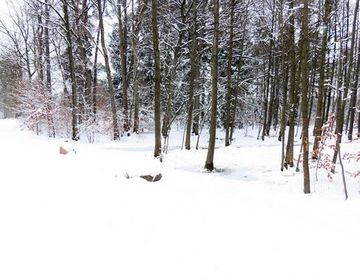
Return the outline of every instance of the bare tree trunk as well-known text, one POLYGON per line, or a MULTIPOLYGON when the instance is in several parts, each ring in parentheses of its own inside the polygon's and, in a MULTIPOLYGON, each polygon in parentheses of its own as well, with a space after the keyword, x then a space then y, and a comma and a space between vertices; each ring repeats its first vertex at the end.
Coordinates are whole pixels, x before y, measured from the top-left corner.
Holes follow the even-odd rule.
MULTIPOLYGON (((137 30, 135 20, 134 18, 132 20, 131 48, 132 47, 133 79, 133 95, 134 109, 134 113, 133 132, 135 133, 139 133, 139 108, 140 104, 139 100, 138 81, 138 58, 137 39, 138 41, 137 34, 137 30)), ((134 0, 131 0, 132 11, 133 17, 134 17, 135 17, 134 5, 134 0)))
POLYGON ((97 93, 98 81, 97 77, 98 71, 98 64, 97 66, 98 58, 99 47, 100 35, 100 27, 97 32, 96 42, 94 58, 93 72, 92 83, 92 107, 93 121, 97 120, 96 119, 97 109, 97 93))
MULTIPOLYGON (((272 16, 271 24, 270 39, 269 51, 268 60, 268 65, 265 82, 264 89, 263 112, 263 122, 262 135, 261 139, 264 141, 265 140, 265 136, 269 136, 269 130, 267 129, 268 119, 268 114, 269 108, 271 105, 271 103, 269 107, 269 94, 272 89, 271 88, 270 84, 271 80, 271 76, 273 65, 273 58, 274 38, 275 18, 275 14, 273 11, 272 16)), ((273 0, 272 3, 272 8, 274 11, 275 7, 275 0, 273 0)))
MULTIPOLYGON (((179 35, 177 43, 175 47, 174 52, 170 70, 168 86, 167 95, 167 99, 165 111, 163 118, 162 132, 162 136, 166 139, 168 136, 171 124, 173 106, 173 102, 174 88, 173 82, 176 76, 176 72, 180 55, 181 47, 185 33, 185 29, 181 29, 179 32, 179 35)), ((181 1, 179 5, 181 16, 181 21, 184 26, 186 25, 186 1, 181 1)))
POLYGON ((270 98, 268 104, 268 113, 266 127, 266 135, 270 135, 271 124, 272 124, 274 116, 274 111, 275 113, 277 109, 276 106, 276 98, 277 92, 276 94, 277 88, 275 76, 276 78, 278 75, 278 71, 277 58, 273 58, 274 62, 273 63, 273 69, 271 73, 270 84, 271 85, 270 92, 270 98))
POLYGON ((86 56, 86 52, 84 47, 83 36, 83 31, 85 28, 82 24, 82 16, 83 18, 82 10, 80 10, 80 4, 81 0, 71 0, 70 8, 74 10, 74 18, 75 24, 73 24, 71 32, 74 34, 74 38, 76 41, 76 45, 74 45, 75 49, 74 47, 75 71, 76 71, 75 76, 77 80, 77 85, 78 107, 78 123, 82 124, 85 118, 85 101, 84 103, 85 95, 85 72, 86 56))
POLYGON ((120 137, 117 116, 117 112, 116 107, 114 90, 112 80, 109 58, 105 42, 105 36, 103 20, 103 14, 104 10, 102 7, 102 0, 97 0, 98 5, 99 17, 99 27, 101 35, 101 41, 106 71, 107 76, 108 88, 110 100, 112 114, 113 128, 113 139, 117 141, 120 137))
MULTIPOLYGON (((330 85, 327 92, 327 96, 324 101, 324 107, 327 107, 324 111, 324 113, 323 120, 327 120, 329 118, 329 114, 331 105, 331 98, 333 89, 332 89, 334 82, 335 73, 336 67, 336 53, 337 47, 335 43, 332 51, 333 55, 331 65, 331 69, 329 69, 330 66, 328 65, 328 71, 330 72, 329 77, 330 75, 330 85)), ((337 24, 336 17, 337 5, 335 0, 335 4, 334 11, 335 11, 334 18, 334 28, 333 26, 334 40, 336 43, 337 39, 337 24)), ((327 63, 330 64, 330 62, 327 63)), ((332 25, 331 23, 330 26, 332 25)), ((330 40, 330 35, 329 38, 330 40)))
MULTIPOLYGON (((40 90, 44 97, 45 103, 46 116, 48 125, 48 137, 55 137, 55 129, 53 126, 50 104, 51 84, 49 89, 48 76, 45 80, 44 70, 45 66, 50 63, 46 54, 44 56, 44 49, 48 47, 49 41, 48 25, 49 23, 47 19, 48 14, 46 10, 47 8, 45 3, 38 3, 34 8, 38 14, 37 15, 37 27, 35 32, 34 30, 34 40, 35 48, 34 52, 35 56, 35 69, 38 74, 38 81, 40 82, 41 86, 40 90), (44 14, 46 18, 44 23, 43 19, 44 14), (44 34, 46 28, 47 34, 44 34), (45 12, 44 8, 45 6, 45 12)), ((51 74, 48 71, 47 74, 51 74)))
POLYGON ((348 193, 346 181, 345 175, 345 171, 341 157, 340 146, 338 150, 339 156, 339 161, 341 168, 342 179, 344 188, 345 201, 346 200, 348 199, 348 193))
POLYGON ((231 142, 230 135, 231 112, 232 90, 232 71, 233 49, 233 43, 234 31, 233 33, 234 25, 235 4, 235 0, 231 0, 230 3, 230 20, 228 48, 227 74, 227 86, 225 100, 226 104, 225 105, 225 146, 229 146, 231 142))
POLYGON ((154 110, 155 132, 155 138, 154 157, 159 157, 161 154, 161 129, 160 108, 160 97, 161 99, 160 84, 161 75, 160 60, 159 38, 158 29, 158 14, 157 16, 158 8, 158 0, 152 0, 152 32, 153 46, 155 66, 155 75, 154 98, 154 110))
POLYGON ((128 100, 128 86, 127 63, 127 19, 126 4, 126 0, 118 0, 117 4, 118 6, 118 17, 119 25, 120 47, 121 70, 122 90, 122 103, 124 118, 123 127, 126 134, 130 129, 129 111, 128 100), (123 4, 123 10, 122 6, 123 4))
POLYGON ((309 160, 309 134, 308 130, 309 126, 308 107, 309 74, 308 64, 309 54, 309 37, 308 39, 309 31, 308 32, 309 13, 308 0, 303 0, 302 25, 301 50, 302 55, 301 60, 302 78, 301 76, 302 94, 302 103, 301 105, 302 109, 302 113, 303 127, 302 131, 303 139, 302 137, 303 149, 303 161, 304 183, 304 193, 310 193, 310 183, 309 160))
POLYGON ((348 139, 350 142, 353 138, 354 123, 355 121, 356 104, 358 91, 359 78, 360 70, 360 38, 359 36, 358 43, 358 50, 357 61, 356 65, 354 81, 353 83, 351 95, 349 110, 349 120, 348 139))
POLYGON ((84 94, 85 112, 85 116, 87 120, 91 114, 91 106, 92 100, 91 102, 92 80, 92 76, 93 74, 91 69, 89 66, 89 52, 87 46, 91 44, 88 32, 89 26, 89 17, 88 13, 90 4, 88 1, 90 0, 82 0, 82 23, 83 29, 81 33, 82 37, 82 47, 84 70, 84 76, 85 74, 84 80, 85 84, 84 85, 84 94))
MULTIPOLYGON (((237 86, 233 89, 235 90, 232 95, 232 99, 230 105, 231 105, 230 122, 229 126, 230 128, 229 138, 232 142, 235 125, 236 115, 238 104, 239 97, 241 93, 240 79, 241 77, 241 71, 243 64, 244 39, 244 37, 243 37, 240 42, 239 51, 239 56, 237 66, 237 71, 236 84, 237 86)), ((248 15, 245 15, 246 19, 244 19, 243 33, 244 32, 245 32, 247 25, 247 19, 248 15)))
POLYGON ((45 22, 44 31, 45 51, 46 73, 46 86, 48 98, 47 100, 49 101, 46 105, 48 122, 49 130, 49 136, 51 137, 55 137, 55 130, 54 121, 52 115, 52 85, 51 68, 50 47, 49 29, 50 19, 50 8, 48 4, 49 0, 45 0, 45 22))
POLYGON ((217 104, 218 84, 217 86, 218 80, 218 53, 219 31, 219 0, 213 0, 213 7, 214 29, 211 65, 212 86, 212 90, 211 95, 212 95, 211 116, 209 134, 209 140, 207 156, 205 164, 205 169, 212 171, 214 170, 214 157, 215 147, 216 133, 217 111, 217 104))
MULTIPOLYGON (((353 64, 353 59, 355 40, 357 19, 359 7, 359 0, 356 1, 353 21, 351 41, 350 50, 349 56, 347 61, 349 62, 348 65, 345 80, 343 96, 341 93, 341 91, 339 91, 337 114, 336 129, 336 133, 337 137, 336 142, 336 146, 333 157, 333 162, 334 166, 331 172, 335 172, 335 164, 337 160, 338 153, 342 139, 343 130, 344 122, 344 117, 346 102, 352 76, 353 64)), ((349 5, 348 8, 349 10, 349 5)))
MULTIPOLYGON (((138 13, 137 20, 133 19, 132 24, 132 31, 131 38, 133 66, 133 87, 134 109, 134 114, 133 133, 139 133, 139 117, 140 105, 139 90, 138 88, 139 84, 138 77, 139 79, 138 70, 138 34, 143 14, 147 6, 143 3, 138 9, 138 13)), ((132 0, 132 13, 135 17, 134 4, 134 0, 132 0)))
MULTIPOLYGON (((296 113, 298 105, 297 90, 296 74, 297 68, 296 62, 295 39, 295 18, 293 12, 291 12, 289 22, 290 20, 289 27, 289 49, 290 71, 289 98, 289 129, 287 143, 285 160, 284 167, 287 168, 288 166, 293 167, 294 165, 294 138, 295 132, 294 130, 296 113)), ((294 7, 294 0, 289 0, 289 8, 291 11, 294 7)))
POLYGON ((322 117, 323 117, 323 113, 324 109, 323 104, 324 104, 325 86, 325 69, 328 39, 330 20, 331 8, 331 4, 330 0, 325 0, 325 13, 323 21, 324 23, 323 29, 322 44, 320 52, 320 66, 319 73, 320 71, 319 86, 316 116, 314 128, 315 136, 313 148, 312 158, 317 160, 319 152, 318 148, 321 141, 322 127, 324 121, 322 117))
MULTIPOLYGON (((198 48, 197 52, 199 56, 199 63, 196 68, 196 79, 198 80, 198 84, 197 84, 199 91, 195 96, 194 107, 195 117, 194 115, 193 129, 193 133, 197 136, 199 136, 202 128, 202 119, 204 114, 203 109, 203 97, 204 95, 202 89, 200 92, 201 86, 203 83, 203 79, 201 76, 202 62, 201 58, 202 58, 201 52, 202 53, 205 47, 205 43, 201 40, 198 40, 198 48)), ((207 8, 208 2, 202 1, 199 8, 200 14, 204 14, 207 8)), ((204 38, 205 30, 204 28, 200 28, 198 38, 204 38)), ((206 23, 204 17, 199 17, 199 22, 198 26, 202 26, 206 23)), ((197 149, 198 145, 198 140, 195 148, 197 149)))
POLYGON ((285 154, 285 138, 286 122, 287 100, 288 91, 289 73, 289 68, 288 63, 289 57, 287 53, 287 48, 289 44, 289 39, 286 39, 286 32, 289 28, 288 24, 284 25, 282 12, 284 3, 285 2, 281 1, 281 13, 280 26, 284 26, 284 30, 282 36, 282 44, 283 50, 281 59, 282 77, 283 75, 282 86, 282 95, 281 108, 282 106, 281 115, 280 132, 278 140, 281 141, 282 147, 281 152, 282 150, 281 159, 281 166, 280 168, 282 172, 284 168, 285 154))
POLYGON ((72 115, 72 139, 75 141, 79 140, 78 117, 78 104, 77 89, 77 85, 75 73, 75 69, 73 53, 72 35, 71 31, 69 15, 68 7, 68 3, 66 0, 62 0, 63 5, 64 19, 66 33, 67 45, 68 43, 67 50, 68 58, 69 62, 70 74, 71 85, 72 115))
POLYGON ((192 44, 191 59, 190 57, 191 62, 190 79, 189 91, 188 110, 187 119, 186 132, 185 145, 185 149, 190 150, 191 146, 191 133, 193 118, 194 96, 195 84, 196 68, 197 46, 197 2, 198 1, 194 0, 192 4, 193 16, 193 20, 192 25, 193 23, 192 32, 192 44))
POLYGON ((241 93, 241 87, 239 86, 240 82, 240 72, 242 67, 243 47, 243 43, 241 43, 240 46, 240 52, 237 70, 237 75, 236 80, 237 88, 236 86, 234 93, 233 91, 230 109, 230 119, 229 130, 230 128, 229 134, 229 138, 232 142, 235 125, 236 115, 238 103, 239 103, 238 100, 241 93))
POLYGON ((39 76, 39 80, 43 83, 44 79, 44 64, 43 66, 44 60, 44 44, 43 40, 44 26, 42 15, 43 11, 42 10, 42 4, 35 8, 41 9, 40 10, 38 16, 38 24, 36 33, 37 39, 37 47, 36 52, 37 50, 36 68, 39 76))

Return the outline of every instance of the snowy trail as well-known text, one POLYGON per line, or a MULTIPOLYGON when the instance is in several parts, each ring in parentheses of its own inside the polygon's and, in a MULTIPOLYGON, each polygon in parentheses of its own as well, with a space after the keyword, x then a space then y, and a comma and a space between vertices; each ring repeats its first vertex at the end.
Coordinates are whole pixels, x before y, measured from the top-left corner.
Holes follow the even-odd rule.
POLYGON ((1 120, 0 128, 0 280, 45 279, 87 280, 92 279, 158 280, 241 279, 277 279, 311 279, 359 279, 358 256, 360 249, 360 200, 353 191, 350 201, 344 202, 338 191, 320 192, 306 196, 301 193, 301 174, 281 174, 276 170, 278 150, 271 147, 220 148, 216 155, 218 167, 225 169, 223 173, 207 174, 200 171, 207 151, 182 151, 174 148, 165 158, 162 164, 152 159, 152 141, 145 137, 137 141, 99 144, 70 143, 78 153, 61 156, 58 151, 61 141, 32 135, 19 129, 15 121, 1 120), (162 171, 163 179, 156 183, 149 183, 136 177, 142 173, 162 171), (124 173, 132 175, 133 179, 126 179, 124 173))

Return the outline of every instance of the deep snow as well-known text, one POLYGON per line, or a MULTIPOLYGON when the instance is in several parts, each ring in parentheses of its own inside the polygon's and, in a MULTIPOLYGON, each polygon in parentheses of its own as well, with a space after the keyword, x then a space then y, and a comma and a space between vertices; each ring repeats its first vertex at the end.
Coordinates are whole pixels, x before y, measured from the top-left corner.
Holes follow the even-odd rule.
MULTIPOLYGON (((347 174, 350 200, 344 201, 340 177, 336 175, 333 182, 329 182, 324 171, 319 170, 319 183, 312 178, 312 195, 302 194, 302 174, 291 170, 279 172, 280 145, 273 137, 262 143, 240 130, 232 147, 222 148, 219 141, 215 156, 215 166, 223 172, 207 173, 202 170, 206 155, 206 134, 202 142, 202 149, 189 151, 181 150, 181 131, 174 131, 169 150, 162 163, 153 159, 153 136, 149 133, 115 142, 105 142, 96 144, 76 143, 36 136, 29 132, 21 131, 15 120, 0 120, 0 280, 39 280, 89 280, 93 279, 156 280, 246 279, 303 280, 360 279, 358 255, 360 251, 360 206, 359 181, 347 174), (137 175, 161 172, 164 176, 158 183, 148 183, 137 175), (59 155, 60 144, 77 151, 66 155, 59 155)), ((344 144, 344 149, 359 149, 359 143, 344 144)), ((348 170, 356 169, 358 163, 346 163, 348 170)))

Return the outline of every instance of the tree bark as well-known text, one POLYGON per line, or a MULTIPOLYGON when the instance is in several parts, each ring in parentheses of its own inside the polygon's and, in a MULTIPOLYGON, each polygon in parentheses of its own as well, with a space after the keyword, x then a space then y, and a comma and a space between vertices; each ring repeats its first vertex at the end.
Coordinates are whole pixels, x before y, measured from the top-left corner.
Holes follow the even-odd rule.
POLYGON ((214 28, 212 54, 211 64, 212 88, 211 94, 212 98, 211 111, 211 116, 209 134, 209 141, 206 161, 205 164, 205 168, 209 171, 214 171, 214 157, 215 147, 216 133, 217 111, 217 104, 218 84, 217 86, 218 80, 218 52, 219 30, 219 0, 213 0, 213 8, 214 28))
MULTIPOLYGON (((177 43, 174 49, 174 53, 172 61, 170 65, 170 71, 168 85, 167 95, 167 99, 165 111, 163 118, 162 132, 162 136, 166 139, 168 136, 171 124, 173 106, 174 88, 173 81, 175 80, 177 67, 181 52, 181 46, 183 42, 183 39, 185 35, 185 29, 179 30, 179 35, 177 43)), ((181 16, 181 21, 182 25, 186 26, 186 13, 185 9, 186 1, 181 1, 179 5, 181 16)))
POLYGON ((354 81, 353 83, 350 101, 349 110, 349 120, 348 139, 350 142, 353 138, 353 134, 355 118, 356 106, 357 97, 359 80, 360 68, 360 36, 358 39, 358 52, 356 65, 354 81))
POLYGON ((315 123, 314 128, 315 136, 313 148, 312 159, 317 159, 319 152, 318 150, 321 140, 323 120, 323 113, 324 109, 323 104, 324 104, 325 88, 325 71, 326 57, 328 45, 328 39, 330 20, 331 8, 331 4, 330 0, 325 0, 325 13, 323 21, 324 22, 322 38, 322 44, 320 52, 319 70, 320 74, 319 81, 319 88, 317 100, 317 107, 315 123))
POLYGON ((229 33, 228 50, 227 73, 227 80, 225 102, 226 102, 225 107, 225 146, 229 146, 231 142, 230 135, 231 113, 232 90, 232 71, 233 49, 233 43, 234 31, 233 33, 234 25, 235 4, 235 0, 231 0, 230 3, 230 20, 229 33))
POLYGON ((303 146, 303 161, 304 183, 304 193, 310 193, 310 182, 309 159, 309 128, 308 105, 309 76, 308 59, 309 61, 309 30, 308 32, 309 13, 308 0, 303 0, 302 23, 302 27, 301 50, 302 54, 301 60, 302 78, 301 76, 302 94, 302 101, 301 105, 302 109, 302 115, 303 127, 302 132, 303 136, 302 140, 303 146))
POLYGON ((66 0, 62 0, 63 5, 64 19, 66 33, 67 45, 67 51, 69 63, 70 72, 71 88, 72 113, 72 139, 75 141, 79 140, 78 119, 78 105, 77 88, 77 84, 75 74, 75 69, 73 53, 73 44, 69 17, 68 4, 66 0))
POLYGON ((118 6, 118 16, 119 26, 120 48, 121 71, 122 91, 122 105, 124 117, 123 126, 124 132, 127 133, 130 129, 128 97, 128 85, 127 62, 127 19, 126 4, 126 0, 118 0, 117 4, 118 6), (123 9, 121 8, 123 4, 123 9), (124 16, 122 15, 124 12, 124 16))
POLYGON ((333 162, 334 166, 331 172, 335 172, 335 166, 337 159, 339 149, 340 151, 340 146, 342 139, 343 130, 344 122, 344 117, 346 102, 352 76, 353 64, 353 59, 355 40, 356 32, 356 28, 359 5, 360 0, 357 0, 356 2, 353 21, 352 28, 351 42, 350 49, 349 57, 346 56, 345 58, 348 63, 345 79, 344 89, 343 96, 340 90, 337 105, 337 109, 336 132, 336 146, 333 157, 333 162))
POLYGON ((160 108, 160 100, 161 96, 160 87, 161 72, 160 65, 160 52, 159 45, 158 22, 158 14, 157 16, 158 8, 158 0, 152 0, 152 31, 153 49, 154 53, 155 71, 154 102, 154 110, 155 132, 155 138, 154 157, 159 157, 161 154, 161 129, 160 108))
POLYGON ((105 60, 105 64, 107 79, 110 102, 112 114, 113 136, 113 140, 117 140, 121 137, 120 136, 117 117, 117 112, 115 100, 115 95, 112 80, 111 70, 110 65, 108 53, 106 46, 105 40, 105 36, 103 20, 103 14, 104 10, 102 7, 102 0, 97 0, 98 5, 99 17, 99 26, 101 37, 101 41, 104 59, 105 60))
MULTIPOLYGON (((261 139, 264 141, 265 140, 265 136, 269 136, 269 130, 267 126, 268 122, 268 112, 271 106, 271 103, 269 107, 269 94, 272 89, 270 85, 273 66, 273 62, 274 56, 273 58, 274 40, 275 16, 275 14, 273 11, 272 15, 270 36, 269 52, 268 59, 268 64, 266 76, 265 81, 264 91, 263 110, 263 122, 262 135, 261 139)), ((275 9, 275 0, 273 0, 272 3, 272 9, 275 9)))
POLYGON ((49 0, 45 0, 45 19, 44 34, 45 52, 46 74, 46 86, 48 98, 48 102, 46 105, 48 122, 49 130, 49 136, 54 138, 55 136, 55 130, 54 121, 52 115, 52 83, 51 68, 50 47, 49 27, 50 21, 50 8, 48 4, 49 0))
MULTIPOLYGON (((289 98, 289 127, 284 167, 287 168, 288 166, 293 167, 294 165, 294 154, 293 149, 294 151, 295 121, 296 113, 298 105, 297 90, 296 74, 297 70, 296 60, 295 39, 295 18, 293 10, 290 15, 289 32, 289 49, 290 71, 289 98)), ((289 0, 289 8, 291 11, 294 7, 294 0, 289 0)))
MULTIPOLYGON (((132 20, 132 28, 131 41, 133 65, 133 91, 134 113, 133 132, 135 133, 139 133, 139 118, 140 104, 139 93, 138 84, 139 86, 138 77, 138 50, 138 33, 139 25, 142 19, 142 15, 146 6, 142 4, 140 9, 137 21, 135 23, 135 19, 132 20)), ((132 5, 132 11, 133 17, 135 17, 134 6, 134 0, 131 1, 132 5)))
POLYGON ((281 141, 282 146, 281 153, 281 166, 280 168, 282 172, 284 168, 285 154, 285 138, 286 122, 287 100, 288 91, 289 73, 288 58, 289 60, 288 52, 286 51, 289 44, 289 40, 286 36, 286 32, 289 28, 289 24, 284 24, 283 19, 282 12, 284 8, 284 1, 281 1, 281 11, 280 26, 284 26, 284 30, 281 36, 283 50, 281 58, 281 66, 283 74, 282 87, 282 95, 281 106, 282 108, 281 113, 280 132, 278 140, 281 141))
POLYGON ((192 2, 193 20, 192 25, 193 23, 192 32, 192 42, 191 59, 190 57, 191 63, 190 75, 189 94, 188 106, 187 121, 186 130, 185 145, 185 149, 190 150, 191 146, 191 134, 193 118, 194 96, 195 85, 196 67, 197 45, 197 1, 195 0, 192 2))
POLYGON ((98 64, 97 66, 98 58, 99 47, 100 35, 100 27, 97 32, 96 43, 95 47, 94 62, 93 68, 92 87, 92 103, 91 101, 92 107, 91 105, 92 109, 93 121, 97 120, 96 119, 97 109, 97 96, 98 78, 97 80, 98 72, 98 64))

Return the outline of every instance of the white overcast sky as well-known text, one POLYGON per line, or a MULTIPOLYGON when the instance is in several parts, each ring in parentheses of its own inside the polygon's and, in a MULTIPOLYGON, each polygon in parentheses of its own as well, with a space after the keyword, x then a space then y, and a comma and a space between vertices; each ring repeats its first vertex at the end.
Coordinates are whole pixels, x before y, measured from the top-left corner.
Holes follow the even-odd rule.
POLYGON ((0 1, 0 13, 1 17, 3 14, 7 9, 6 1, 0 1))
MULTIPOLYGON (((9 10, 14 10, 14 6, 15 7, 24 1, 22 0, 0 0, 0 18, 6 25, 11 26, 11 25, 9 22, 10 19, 9 14, 9 10)), ((1 32, 0 33, 0 40, 3 41, 5 35, 1 32)), ((0 43, 4 43, 5 42, 0 42, 0 43)))
MULTIPOLYGON (((9 15, 8 8, 8 4, 10 7, 15 6, 20 3, 24 1, 20 0, 0 0, 0 17, 2 20, 6 20, 7 17, 8 19, 8 13, 9 15)), ((354 3, 357 1, 355 0, 350 0, 350 2, 354 3)))
MULTIPOLYGON (((11 1, 10 4, 8 0, 0 0, 0 18, 1 20, 6 22, 8 20, 9 16, 9 7, 12 7, 11 1)), ((16 0, 12 1, 16 4, 18 1, 16 0)))
MULTIPOLYGON (((8 1, 6 0, 0 0, 0 16, 2 16, 4 12, 7 13, 8 13, 8 1)), ((13 2, 17 2, 19 1, 15 1, 13 2)))

